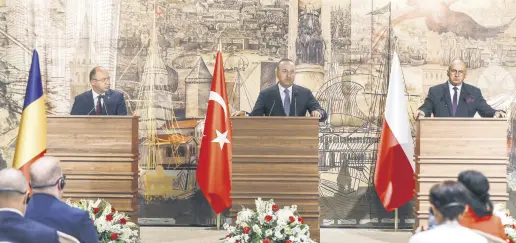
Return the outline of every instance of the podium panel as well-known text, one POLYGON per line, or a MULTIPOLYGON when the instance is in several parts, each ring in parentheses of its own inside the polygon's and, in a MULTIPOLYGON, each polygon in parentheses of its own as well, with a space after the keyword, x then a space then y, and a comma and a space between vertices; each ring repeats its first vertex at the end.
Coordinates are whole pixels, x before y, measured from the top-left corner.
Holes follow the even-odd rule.
POLYGON ((230 213, 231 217, 235 217, 237 212, 244 206, 251 209, 255 209, 254 200, 260 197, 264 200, 274 199, 274 201, 280 208, 294 204, 298 206, 298 212, 310 228, 310 237, 320 243, 318 191, 319 179, 318 164, 319 160, 318 149, 318 119, 307 117, 232 117, 233 140, 232 175, 232 197, 233 203, 230 213))
POLYGON ((484 174, 490 182, 490 192, 492 203, 506 203, 508 199, 507 184, 508 151, 507 144, 507 119, 483 118, 420 118, 416 125, 416 149, 415 153, 416 201, 414 210, 416 217, 415 228, 421 225, 428 225, 429 204, 429 190, 435 184, 447 180, 456 180, 460 172, 467 170, 476 170, 484 174))
POLYGON ((128 214, 133 222, 137 223, 139 210, 138 189, 138 117, 128 116, 47 116, 47 155, 56 157, 60 159, 63 172, 67 177, 67 183, 64 191, 63 200, 70 199, 74 200, 83 199, 90 199, 95 200, 99 198, 104 199, 111 203, 117 210, 128 214))

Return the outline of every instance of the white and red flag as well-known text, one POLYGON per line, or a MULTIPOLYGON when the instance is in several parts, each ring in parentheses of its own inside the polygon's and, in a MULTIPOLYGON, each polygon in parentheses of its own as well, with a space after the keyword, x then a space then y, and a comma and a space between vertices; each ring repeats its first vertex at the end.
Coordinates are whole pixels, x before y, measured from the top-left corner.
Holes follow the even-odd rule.
POLYGON ((196 175, 199 186, 204 195, 217 215, 232 205, 231 194, 231 186, 232 134, 225 79, 222 59, 222 55, 219 50, 216 56, 216 60, 209 98, 208 105, 197 170, 196 175))
POLYGON ((389 78, 389 83, 381 137, 379 146, 374 179, 374 182, 377 193, 384 207, 388 211, 398 208, 413 198, 413 191, 415 187, 413 154, 414 156, 414 146, 411 131, 411 127, 408 112, 408 97, 405 92, 400 63, 397 53, 394 51, 392 62, 391 72, 389 78))

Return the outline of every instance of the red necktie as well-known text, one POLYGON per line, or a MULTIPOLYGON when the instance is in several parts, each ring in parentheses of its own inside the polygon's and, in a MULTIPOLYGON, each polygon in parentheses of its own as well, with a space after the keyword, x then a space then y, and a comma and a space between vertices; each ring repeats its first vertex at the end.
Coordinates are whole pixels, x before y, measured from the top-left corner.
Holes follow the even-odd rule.
POLYGON ((99 95, 98 98, 96 108, 96 115, 100 115, 101 113, 101 108, 102 110, 101 105, 101 95, 99 95))

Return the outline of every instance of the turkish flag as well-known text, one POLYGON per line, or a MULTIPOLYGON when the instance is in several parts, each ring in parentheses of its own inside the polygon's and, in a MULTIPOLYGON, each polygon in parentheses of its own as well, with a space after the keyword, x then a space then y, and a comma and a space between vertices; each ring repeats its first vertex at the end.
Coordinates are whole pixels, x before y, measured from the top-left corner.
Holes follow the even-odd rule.
POLYGON ((232 205, 231 194, 231 181, 232 135, 228 102, 222 57, 221 53, 217 52, 215 65, 204 128, 197 170, 196 175, 199 186, 204 195, 217 215, 232 205))

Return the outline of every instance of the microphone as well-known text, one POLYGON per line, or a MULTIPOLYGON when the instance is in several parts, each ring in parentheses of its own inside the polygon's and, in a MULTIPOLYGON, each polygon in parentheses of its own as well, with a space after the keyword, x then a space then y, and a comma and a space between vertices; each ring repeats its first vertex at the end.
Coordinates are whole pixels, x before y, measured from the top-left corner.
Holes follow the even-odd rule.
MULTIPOLYGON (((106 115, 109 115, 107 107, 107 103, 106 102, 104 94, 103 96, 101 96, 104 102, 103 101, 103 106, 106 112, 106 115)), ((108 98, 109 100, 109 95, 108 98)))
POLYGON ((273 97, 273 104, 269 113, 268 116, 270 116, 275 104, 275 97, 273 97))
POLYGON ((95 111, 95 106, 87 113, 87 115, 91 115, 90 114, 94 109, 95 111))
POLYGON ((297 89, 294 93, 295 108, 294 116, 297 116, 297 96, 298 92, 297 89))

